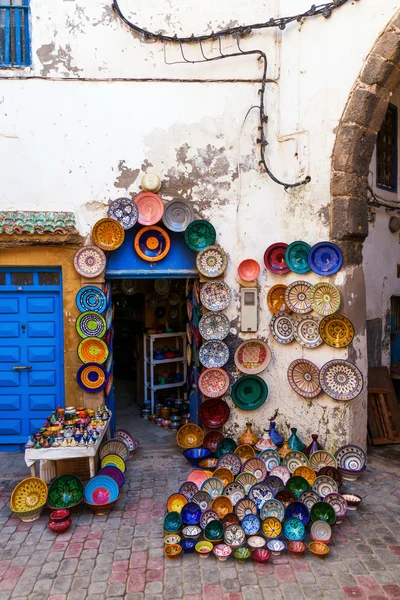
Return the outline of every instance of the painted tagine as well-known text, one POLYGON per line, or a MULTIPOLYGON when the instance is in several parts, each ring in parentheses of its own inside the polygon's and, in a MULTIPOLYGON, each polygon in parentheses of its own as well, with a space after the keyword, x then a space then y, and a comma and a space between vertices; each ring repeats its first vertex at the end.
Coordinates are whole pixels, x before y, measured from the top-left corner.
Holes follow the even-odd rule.
POLYGON ((252 422, 247 422, 245 431, 242 433, 238 439, 238 444, 241 445, 247 445, 254 446, 257 444, 259 437, 253 432, 252 427, 252 422))
POLYGON ((302 452, 305 450, 306 446, 302 440, 301 440, 297 434, 297 428, 291 428, 291 436, 289 437, 288 444, 291 450, 299 451, 302 452))
POLYGON ((254 448, 260 452, 261 452, 267 449, 275 449, 277 448, 270 436, 270 432, 268 430, 264 429, 264 433, 262 437, 260 438, 254 448))
POLYGON ((278 452, 281 458, 283 459, 291 450, 290 446, 289 448, 288 440, 284 440, 282 447, 278 450, 278 452))
POLYGON ((49 529, 54 533, 58 534, 63 533, 68 530, 72 522, 72 518, 68 510, 64 509, 59 509, 50 513, 50 516, 48 524, 49 529))
POLYGON ((318 439, 318 435, 316 434, 312 434, 312 442, 305 448, 304 453, 308 458, 311 454, 312 454, 318 450, 323 450, 324 448, 319 444, 318 439))

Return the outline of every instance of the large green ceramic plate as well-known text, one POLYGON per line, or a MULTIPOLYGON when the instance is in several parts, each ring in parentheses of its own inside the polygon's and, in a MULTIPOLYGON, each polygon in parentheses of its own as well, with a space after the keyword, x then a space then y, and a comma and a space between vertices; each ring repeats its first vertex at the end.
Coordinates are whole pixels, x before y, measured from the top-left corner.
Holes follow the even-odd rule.
POLYGON ((266 401, 268 394, 268 388, 266 382, 261 377, 254 375, 248 375, 242 377, 233 385, 231 394, 234 404, 240 409, 248 411, 257 409, 266 401))
POLYGON ((216 236, 216 231, 212 224, 204 220, 198 220, 190 222, 185 232, 185 242, 191 249, 197 252, 204 248, 215 244, 216 236))
POLYGON ((78 504, 82 501, 84 493, 83 489, 83 485, 81 481, 78 477, 71 475, 62 475, 54 480, 50 487, 48 497, 48 505, 52 508, 69 508, 78 504))
POLYGON ((303 274, 309 272, 311 269, 308 260, 308 254, 311 249, 310 245, 305 242, 301 241, 295 241, 288 246, 285 253, 285 259, 288 266, 292 271, 299 274, 303 274))

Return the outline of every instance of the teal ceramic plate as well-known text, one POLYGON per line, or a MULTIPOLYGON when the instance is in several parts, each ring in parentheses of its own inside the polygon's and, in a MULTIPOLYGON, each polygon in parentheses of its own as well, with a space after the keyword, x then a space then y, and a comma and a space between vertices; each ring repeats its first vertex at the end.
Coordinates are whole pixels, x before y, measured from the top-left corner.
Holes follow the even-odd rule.
POLYGON ((233 385, 231 394, 233 402, 239 408, 246 411, 258 409, 265 401, 268 395, 268 388, 266 382, 261 377, 254 375, 247 375, 242 377, 233 385))
POLYGON ((216 232, 212 224, 204 220, 195 220, 189 224, 185 232, 185 242, 191 249, 197 252, 204 248, 215 244, 216 236, 216 232))
POLYGON ((311 249, 310 245, 305 242, 301 241, 295 241, 288 246, 285 253, 285 259, 286 263, 291 270, 296 273, 301 274, 308 273, 311 269, 308 260, 308 254, 311 249))

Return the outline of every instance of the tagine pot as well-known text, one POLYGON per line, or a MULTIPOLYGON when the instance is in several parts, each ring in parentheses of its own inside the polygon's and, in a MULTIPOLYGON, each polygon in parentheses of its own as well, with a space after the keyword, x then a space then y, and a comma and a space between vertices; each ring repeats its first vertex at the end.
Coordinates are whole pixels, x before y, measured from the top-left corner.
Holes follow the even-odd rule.
POLYGON ((252 427, 252 422, 247 422, 246 424, 246 428, 245 430, 238 439, 238 444, 241 445, 247 445, 254 446, 258 441, 258 436, 253 432, 252 427))
POLYGON ((260 438, 254 448, 260 452, 261 452, 267 449, 276 449, 277 448, 271 438, 268 430, 264 430, 264 435, 260 438))
POLYGON ((282 446, 284 439, 281 434, 277 431, 275 422, 271 421, 270 423, 270 427, 269 434, 271 439, 276 446, 282 446))
POLYGON ((63 533, 68 530, 72 523, 72 517, 67 509, 58 509, 50 513, 50 516, 48 524, 49 529, 54 533, 58 534, 63 533))
POLYGON ((297 428, 291 428, 291 436, 289 437, 288 444, 291 450, 299 451, 302 452, 305 450, 306 446, 298 436, 297 433, 297 428))
POLYGON ((288 444, 288 440, 284 440, 284 442, 282 446, 278 451, 279 454, 282 459, 291 451, 291 449, 288 444))
POLYGON ((308 447, 304 450, 304 454, 308 457, 312 454, 318 450, 322 450, 324 449, 318 442, 318 435, 316 434, 312 434, 312 441, 308 447))

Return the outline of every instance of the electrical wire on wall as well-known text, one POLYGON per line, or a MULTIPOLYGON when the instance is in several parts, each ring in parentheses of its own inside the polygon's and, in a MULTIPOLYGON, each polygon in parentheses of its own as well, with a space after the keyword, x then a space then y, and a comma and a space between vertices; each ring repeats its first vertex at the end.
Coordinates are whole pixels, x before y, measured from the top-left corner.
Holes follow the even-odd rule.
POLYGON ((261 50, 243 51, 240 46, 240 38, 246 37, 254 30, 277 27, 281 30, 285 29, 288 24, 295 22, 302 23, 308 18, 318 16, 329 18, 334 10, 351 1, 352 0, 334 0, 318 5, 312 5, 309 10, 290 17, 272 18, 265 22, 233 27, 207 34, 197 36, 193 35, 180 37, 176 35, 169 35, 152 32, 141 27, 128 20, 121 10, 117 0, 113 0, 112 7, 121 20, 130 28, 145 39, 164 43, 164 60, 166 64, 189 63, 194 64, 208 62, 241 56, 255 55, 262 64, 262 73, 261 86, 259 90, 259 103, 257 107, 259 115, 259 135, 257 139, 260 150, 260 157, 259 164, 273 181, 287 190, 301 186, 311 181, 312 177, 308 176, 298 182, 292 183, 285 182, 276 177, 269 167, 266 160, 266 150, 268 143, 266 136, 266 130, 268 119, 265 102, 267 77, 267 69, 268 63, 266 54, 261 50), (167 62, 165 44, 179 44, 182 60, 171 63, 167 62), (203 58, 198 60, 189 60, 185 55, 184 44, 199 44, 201 53, 203 58), (222 53, 221 38, 232 37, 236 40, 238 51, 227 54, 222 53), (219 56, 207 57, 204 51, 203 42, 218 40, 219 56))

